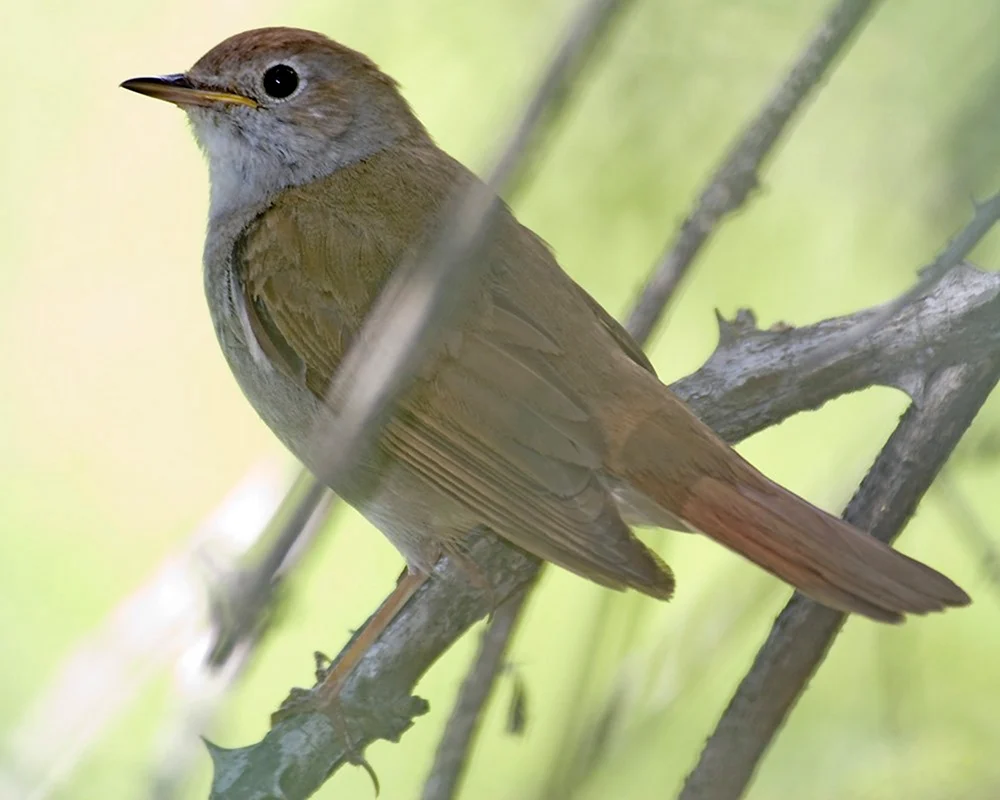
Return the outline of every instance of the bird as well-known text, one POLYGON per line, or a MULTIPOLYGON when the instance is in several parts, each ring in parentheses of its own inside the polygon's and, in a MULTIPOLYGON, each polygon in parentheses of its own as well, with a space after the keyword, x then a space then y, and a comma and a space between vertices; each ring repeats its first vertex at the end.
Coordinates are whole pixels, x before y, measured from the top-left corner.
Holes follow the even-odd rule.
MULTIPOLYGON (((445 555, 464 560, 467 533, 484 526, 515 547, 613 590, 631 589, 666 601, 674 592, 670 567, 635 535, 631 526, 645 525, 704 534, 828 607, 886 623, 971 602, 950 578, 888 546, 768 479, 721 439, 660 381, 642 349, 615 319, 562 269, 547 244, 500 202, 500 211, 479 257, 485 260, 451 328, 423 359, 375 442, 347 477, 330 486, 397 546, 408 566, 396 588, 321 685, 322 702, 331 702, 358 661, 445 555)), ((332 413, 326 390, 377 297, 397 267, 430 239, 451 199, 479 183, 479 177, 438 147, 392 80, 368 57, 321 34, 277 26, 239 33, 216 45, 185 73, 128 79, 122 87, 182 107, 208 163, 211 197, 203 263, 206 294, 215 331, 235 379, 258 414, 295 456, 319 474, 319 459, 311 435, 317 419, 332 413)))

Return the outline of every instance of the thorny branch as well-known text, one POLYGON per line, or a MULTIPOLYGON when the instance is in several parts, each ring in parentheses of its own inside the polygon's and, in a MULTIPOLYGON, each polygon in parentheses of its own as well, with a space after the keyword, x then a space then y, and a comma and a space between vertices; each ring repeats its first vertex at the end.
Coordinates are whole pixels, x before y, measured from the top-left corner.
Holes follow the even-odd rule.
MULTIPOLYGON (((720 343, 706 364, 696 373, 674 384, 671 388, 728 442, 736 441, 803 410, 814 408, 839 395, 874 385, 897 386, 909 392, 917 401, 907 420, 939 406, 941 373, 954 365, 987 363, 1000 349, 1000 275, 961 265, 892 317, 883 328, 858 341, 853 335, 854 327, 882 312, 880 307, 796 329, 758 330, 749 311, 741 313, 733 323, 720 320, 720 343), (827 354, 821 361, 811 356, 820 350, 827 354)), ((341 696, 351 744, 358 749, 379 738, 397 740, 427 704, 411 695, 414 685, 441 653, 488 611, 489 601, 445 561, 369 652, 348 681, 341 696)), ((305 714, 282 720, 257 744, 232 750, 212 748, 215 769, 212 798, 258 800, 307 797, 348 759, 346 743, 322 714, 305 714)), ((474 535, 470 553, 494 587, 497 601, 509 596, 534 578, 539 562, 486 535, 474 535)))
MULTIPOLYGON (((736 800, 743 795, 762 756, 794 706, 846 620, 845 614, 819 605, 796 593, 774 623, 772 630, 715 729, 680 795, 680 800, 736 800)), ((961 363, 935 369, 929 377, 919 402, 910 406, 848 506, 843 518, 887 543, 897 536, 1000 378, 1000 351, 995 347, 961 363)))

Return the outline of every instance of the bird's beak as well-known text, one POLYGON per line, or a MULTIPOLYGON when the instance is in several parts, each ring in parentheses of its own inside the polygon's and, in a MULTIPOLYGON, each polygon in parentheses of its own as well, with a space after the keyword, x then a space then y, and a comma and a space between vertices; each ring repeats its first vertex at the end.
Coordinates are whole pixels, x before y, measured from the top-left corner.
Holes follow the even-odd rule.
POLYGON ((141 77, 129 79, 119 85, 123 88, 157 99, 173 103, 181 107, 190 106, 210 106, 218 104, 231 105, 245 105, 256 109, 259 104, 251 98, 233 93, 195 87, 185 74, 174 74, 157 77, 141 77))

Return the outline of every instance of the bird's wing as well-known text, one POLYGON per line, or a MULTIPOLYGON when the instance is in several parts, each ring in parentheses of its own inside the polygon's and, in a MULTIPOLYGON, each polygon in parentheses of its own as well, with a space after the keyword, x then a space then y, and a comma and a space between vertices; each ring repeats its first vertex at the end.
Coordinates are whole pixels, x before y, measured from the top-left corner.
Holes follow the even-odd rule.
MULTIPOLYGON (((559 371, 563 348, 541 323, 525 314, 507 293, 485 289, 473 301, 460 332, 452 332, 427 369, 403 395, 379 442, 386 454, 468 510, 511 543, 605 585, 620 588, 631 586, 657 596, 669 596, 673 585, 668 569, 630 533, 599 477, 605 445, 584 401, 559 371)), ((375 294, 406 247, 324 211, 321 243, 315 247, 318 220, 272 210, 263 214, 247 231, 236 251, 237 267, 251 329, 263 352, 292 378, 302 382, 321 398, 375 294)))

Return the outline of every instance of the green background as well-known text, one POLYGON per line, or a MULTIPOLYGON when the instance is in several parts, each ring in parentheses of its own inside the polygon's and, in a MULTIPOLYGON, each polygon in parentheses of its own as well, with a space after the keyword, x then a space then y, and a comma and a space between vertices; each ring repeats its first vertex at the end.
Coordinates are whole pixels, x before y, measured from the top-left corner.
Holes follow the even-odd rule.
MULTIPOLYGON (((273 23, 315 28, 367 53, 394 76, 438 143, 477 170, 487 166, 572 5, 564 0, 382 0, 126 3, 120 0, 49 2, 4 4, 0 49, 4 99, 0 129, 0 449, 0 743, 75 645, 157 568, 254 462, 290 462, 242 398, 219 353, 204 305, 199 267, 207 199, 207 174, 180 111, 117 89, 125 77, 183 70, 217 41, 239 30, 273 23)), ((900 292, 971 211, 971 199, 996 188, 1000 145, 1000 7, 992 0, 886 2, 773 160, 751 210, 728 223, 709 248, 650 347, 653 360, 667 381, 698 367, 715 345, 714 311, 753 307, 762 323, 806 323, 888 299, 900 292)), ((534 598, 511 655, 527 687, 527 734, 504 733, 513 682, 507 677, 486 717, 463 797, 491 799, 573 797, 672 797, 789 591, 702 538, 655 532, 651 538, 675 567, 679 591, 671 604, 609 593, 553 569, 534 598), (607 738, 596 753, 578 749, 614 698, 607 738)), ((622 312, 713 166, 817 23, 826 4, 796 0, 640 0, 617 30, 554 138, 517 213, 552 245, 564 267, 616 315, 622 312)), ((972 608, 889 628, 853 619, 767 757, 750 798, 992 798, 1000 796, 999 588, 987 581, 980 554, 954 526, 941 496, 932 490, 899 546, 953 576, 977 600, 972 608)), ((310 682, 312 650, 335 651, 391 587, 402 561, 382 538, 346 507, 297 580, 281 620, 209 732, 214 741, 230 747, 257 740, 289 686, 310 682)), ((907 403, 899 392, 877 388, 835 402, 751 439, 740 450, 770 475, 829 509, 842 507, 907 403)), ((53 795, 64 799, 142 797, 170 696, 159 680, 105 735, 53 795)), ((418 688, 432 709, 399 744, 378 743, 367 751, 388 798, 415 798, 476 639, 469 635, 440 661, 418 688)), ((953 480, 988 525, 1000 519, 999 464, 987 443, 999 416, 995 403, 978 421, 950 471, 953 480)), ((345 768, 318 796, 371 798, 364 772, 345 768)), ((207 756, 190 779, 190 797, 206 795, 207 756)), ((1000 254, 987 240, 976 257, 992 267, 1000 254)))

